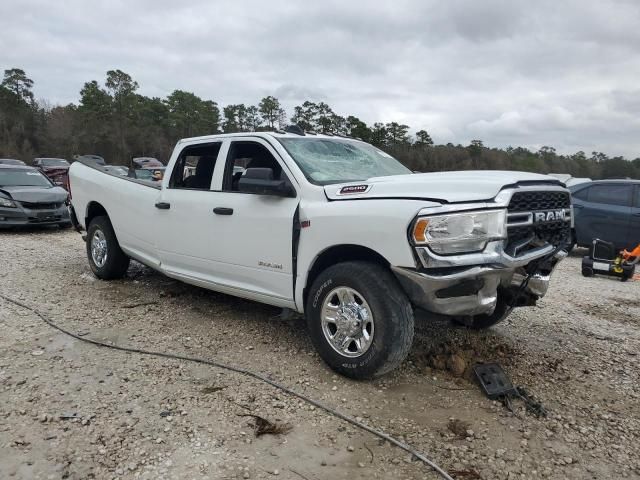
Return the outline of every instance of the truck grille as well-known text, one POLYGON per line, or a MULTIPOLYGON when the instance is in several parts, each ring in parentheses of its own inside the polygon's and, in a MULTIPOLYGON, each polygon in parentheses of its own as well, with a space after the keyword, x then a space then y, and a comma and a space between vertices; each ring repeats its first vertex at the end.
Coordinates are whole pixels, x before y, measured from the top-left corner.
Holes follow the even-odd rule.
POLYGON ((570 196, 568 192, 526 191, 528 192, 516 192, 512 197, 508 207, 509 213, 522 212, 528 212, 544 210, 552 210, 556 209, 571 208, 570 196))
POLYGON ((509 222, 516 225, 508 225, 508 234, 506 251, 512 255, 517 256, 537 247, 549 244, 557 247, 563 244, 568 245, 571 239, 571 222, 569 216, 564 219, 554 219, 538 222, 534 221, 535 213, 564 211, 570 216, 571 201, 569 192, 545 191, 525 191, 514 193, 508 206, 509 222))

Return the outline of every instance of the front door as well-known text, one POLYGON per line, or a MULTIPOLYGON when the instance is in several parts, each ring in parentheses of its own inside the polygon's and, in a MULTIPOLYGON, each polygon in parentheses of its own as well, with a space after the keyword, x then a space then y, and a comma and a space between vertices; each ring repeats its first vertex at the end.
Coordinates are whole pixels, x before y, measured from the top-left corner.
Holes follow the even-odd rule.
POLYGON ((631 203, 632 189, 631 185, 622 185, 621 184, 595 184, 582 191, 578 192, 574 205, 576 234, 581 244, 590 244, 593 239, 597 238, 614 243, 617 249, 625 246, 628 240, 631 214, 631 203))
POLYGON ((632 209, 632 214, 630 219, 629 238, 627 242, 627 249, 631 249, 640 244, 640 185, 636 184, 634 188, 634 201, 632 209))
POLYGON ((214 210, 213 228, 217 233, 215 247, 210 250, 210 258, 215 262, 218 273, 226 278, 226 283, 240 290, 245 289, 271 298, 257 298, 271 304, 293 306, 293 240, 294 218, 300 196, 290 197, 240 192, 238 185, 246 170, 252 168, 271 169, 274 178, 285 180, 295 188, 295 184, 291 183, 292 176, 274 149, 264 139, 247 137, 246 139, 235 139, 230 142, 224 168, 214 181, 217 192, 211 193, 215 199, 213 206, 214 210))

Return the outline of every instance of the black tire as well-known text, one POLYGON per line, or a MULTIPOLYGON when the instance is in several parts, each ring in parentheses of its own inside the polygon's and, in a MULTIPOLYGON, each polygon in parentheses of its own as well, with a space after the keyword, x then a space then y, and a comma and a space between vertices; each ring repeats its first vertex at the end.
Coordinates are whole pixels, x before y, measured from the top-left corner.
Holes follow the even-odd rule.
POLYGON ((108 280, 121 278, 125 275, 130 263, 129 257, 122 251, 116 238, 115 233, 108 217, 104 216, 99 216, 92 219, 88 227, 86 245, 87 255, 91 269, 95 276, 103 280, 108 280), (106 258, 103 265, 98 265, 94 260, 92 253, 93 238, 97 234, 101 234, 106 242, 106 258))
POLYGON ((317 277, 309 290, 306 305, 306 318, 312 341, 319 354, 332 369, 345 376, 356 379, 370 379, 384 374, 399 366, 408 355, 413 341, 414 331, 414 319, 412 306, 395 278, 389 270, 379 265, 363 261, 354 261, 336 264, 328 268, 317 277), (323 330, 321 314, 325 302, 330 301, 329 294, 339 287, 344 287, 354 290, 367 304, 371 312, 373 328, 370 345, 361 355, 354 358, 341 354, 331 346, 323 330))
POLYGON ((583 266, 582 269, 582 275, 585 277, 592 277, 594 274, 594 272, 592 268, 585 266, 583 266))
POLYGON ((463 317, 453 317, 453 321, 468 328, 476 330, 480 330, 489 328, 504 320, 511 314, 513 308, 499 298, 492 314, 485 314, 463 317))
POLYGON ((624 269, 622 274, 621 281, 625 282, 629 280, 634 277, 635 271, 635 266, 631 268, 624 269))

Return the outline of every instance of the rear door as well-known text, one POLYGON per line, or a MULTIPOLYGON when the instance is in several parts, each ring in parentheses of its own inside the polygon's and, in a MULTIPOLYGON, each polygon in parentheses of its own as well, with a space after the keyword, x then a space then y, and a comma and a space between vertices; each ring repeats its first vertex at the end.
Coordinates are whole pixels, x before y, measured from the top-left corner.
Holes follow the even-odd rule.
POLYGON ((631 203, 633 190, 632 186, 618 183, 595 183, 585 189, 577 190, 574 196, 575 229, 579 244, 588 245, 593 239, 597 238, 611 242, 618 248, 626 247, 630 234, 631 203))
POLYGON ((219 140, 210 142, 185 146, 177 158, 170 177, 155 204, 155 241, 163 269, 169 274, 179 275, 194 280, 212 281, 211 275, 216 271, 210 260, 211 252, 215 250, 217 239, 222 233, 217 231, 214 222, 213 208, 217 204, 214 193, 211 189, 213 174, 223 142, 219 140))

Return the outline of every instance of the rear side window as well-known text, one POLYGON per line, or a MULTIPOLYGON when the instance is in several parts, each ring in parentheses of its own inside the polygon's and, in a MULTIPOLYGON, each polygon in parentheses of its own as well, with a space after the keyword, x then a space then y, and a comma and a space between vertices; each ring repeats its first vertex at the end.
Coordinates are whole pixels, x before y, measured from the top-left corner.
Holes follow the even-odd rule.
POLYGON ((175 164, 169 184, 169 188, 200 190, 210 190, 215 165, 221 146, 221 142, 188 146, 183 149, 175 164))
POLYGON ((632 186, 630 185, 593 185, 588 190, 588 201, 594 203, 623 206, 631 206, 632 186))

